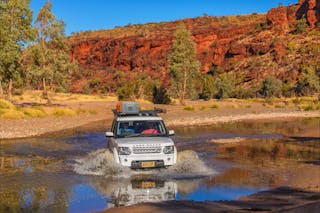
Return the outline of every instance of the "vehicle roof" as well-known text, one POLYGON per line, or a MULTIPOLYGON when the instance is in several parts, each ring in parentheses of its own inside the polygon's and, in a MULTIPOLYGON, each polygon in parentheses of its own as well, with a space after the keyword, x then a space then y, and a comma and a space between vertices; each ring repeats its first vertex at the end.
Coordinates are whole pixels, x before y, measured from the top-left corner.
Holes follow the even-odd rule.
POLYGON ((117 117, 116 120, 119 121, 143 121, 148 120, 146 121, 154 120, 158 121, 159 120, 164 120, 160 117, 156 116, 120 116, 122 117, 117 117))

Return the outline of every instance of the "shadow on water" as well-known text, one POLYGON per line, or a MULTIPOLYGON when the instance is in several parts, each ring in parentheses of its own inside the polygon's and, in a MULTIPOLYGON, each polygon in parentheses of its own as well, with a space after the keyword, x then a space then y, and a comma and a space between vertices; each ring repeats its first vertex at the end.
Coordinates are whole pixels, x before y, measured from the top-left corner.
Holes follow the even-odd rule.
POLYGON ((122 206, 143 202, 158 202, 168 200, 193 200, 197 201, 212 200, 235 200, 243 196, 274 187, 278 181, 278 177, 247 167, 238 167, 229 162, 222 162, 215 160, 218 150, 222 155, 236 153, 251 156, 250 161, 256 161, 258 156, 253 150, 264 150, 256 144, 267 144, 266 149, 272 148, 275 158, 289 153, 293 157, 302 158, 304 162, 318 164, 317 154, 319 150, 319 119, 298 119, 294 121, 276 122, 248 122, 191 128, 176 128, 175 140, 180 153, 180 158, 186 157, 180 163, 170 169, 139 171, 132 171, 117 167, 109 162, 112 158, 106 154, 106 141, 103 133, 89 133, 67 137, 57 137, 35 138, 4 141, 0 141, 0 212, 13 212, 17 211, 36 212, 81 212, 98 211, 106 208, 122 206), (249 149, 244 149, 240 146, 216 145, 215 140, 226 141, 241 138, 249 149), (285 146, 298 152, 283 151, 285 146), (304 144, 302 153, 297 147, 304 144), (314 155, 310 153, 309 149, 314 150, 314 155), (296 156, 296 152, 302 154, 296 156))

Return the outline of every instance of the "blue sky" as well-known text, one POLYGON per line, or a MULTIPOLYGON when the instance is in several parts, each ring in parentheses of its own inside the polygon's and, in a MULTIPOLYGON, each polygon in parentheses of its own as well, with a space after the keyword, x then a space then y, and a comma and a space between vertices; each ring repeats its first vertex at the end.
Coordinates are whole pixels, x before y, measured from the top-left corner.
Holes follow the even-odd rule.
MULTIPOLYGON (((153 22, 170 21, 186 18, 202 16, 203 14, 207 14, 211 16, 219 16, 230 15, 247 14, 255 12, 260 13, 266 13, 270 8, 277 7, 280 1, 284 5, 292 4, 298 2, 298 0, 225 0, 51 0, 53 6, 52 10, 58 19, 62 19, 66 24, 66 33, 68 36, 72 32, 77 32, 89 30, 94 30, 114 28, 116 26, 124 26, 128 24, 140 24, 153 22)), ((31 0, 31 8, 34 12, 35 17, 39 10, 47 0, 31 0)))

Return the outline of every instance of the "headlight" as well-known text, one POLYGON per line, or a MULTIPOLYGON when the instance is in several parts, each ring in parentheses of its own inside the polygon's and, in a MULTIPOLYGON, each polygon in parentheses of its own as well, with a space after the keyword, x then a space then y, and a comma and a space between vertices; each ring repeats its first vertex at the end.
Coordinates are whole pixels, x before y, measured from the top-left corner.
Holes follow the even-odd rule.
POLYGON ((166 154, 172 154, 174 151, 174 146, 165 146, 163 149, 163 153, 166 154))
POLYGON ((118 154, 121 155, 130 155, 131 153, 131 151, 129 147, 118 147, 118 154))

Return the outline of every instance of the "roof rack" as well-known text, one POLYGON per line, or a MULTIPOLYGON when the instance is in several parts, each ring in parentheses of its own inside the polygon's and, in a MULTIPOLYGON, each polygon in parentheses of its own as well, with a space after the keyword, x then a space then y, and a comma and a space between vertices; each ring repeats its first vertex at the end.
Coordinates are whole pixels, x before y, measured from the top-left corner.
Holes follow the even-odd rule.
POLYGON ((114 114, 114 115, 119 117, 122 116, 158 116, 158 113, 166 113, 166 111, 165 109, 155 108, 152 110, 140 110, 137 102, 126 102, 122 101, 117 103, 117 107, 116 109, 112 109, 112 111, 114 114))
POLYGON ((113 112, 115 116, 119 117, 130 116, 158 116, 158 113, 166 113, 166 109, 154 108, 154 110, 141 110, 136 113, 129 113, 119 112, 115 109, 112 109, 112 113, 113 112))

